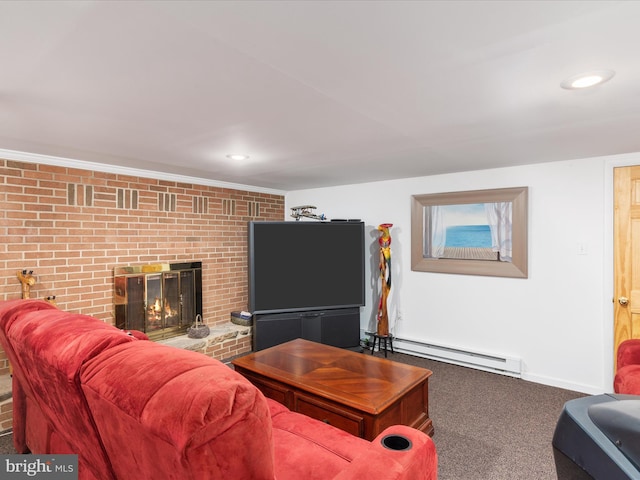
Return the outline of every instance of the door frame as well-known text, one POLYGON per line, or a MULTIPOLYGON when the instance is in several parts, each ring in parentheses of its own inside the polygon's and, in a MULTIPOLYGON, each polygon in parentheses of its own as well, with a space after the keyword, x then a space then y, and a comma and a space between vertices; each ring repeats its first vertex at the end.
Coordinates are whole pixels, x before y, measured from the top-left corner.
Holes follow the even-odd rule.
POLYGON ((613 391, 614 369, 614 303, 614 244, 613 240, 614 228, 614 198, 613 177, 615 168, 640 165, 640 152, 606 157, 604 165, 604 230, 604 277, 603 322, 603 338, 604 342, 603 377, 608 391, 613 391))

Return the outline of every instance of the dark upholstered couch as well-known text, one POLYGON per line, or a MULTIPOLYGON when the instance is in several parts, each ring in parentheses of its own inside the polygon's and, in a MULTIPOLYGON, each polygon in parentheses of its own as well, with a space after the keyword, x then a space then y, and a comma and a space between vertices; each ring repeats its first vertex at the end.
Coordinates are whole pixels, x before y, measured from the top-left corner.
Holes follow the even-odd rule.
POLYGON ((403 426, 390 427, 371 443, 297 413, 265 397, 243 377, 224 364, 204 355, 150 342, 142 335, 133 336, 90 316, 65 312, 39 300, 0 301, 0 340, 13 367, 14 445, 18 453, 70 453, 79 455, 79 478, 92 480, 129 479, 227 479, 231 480, 290 479, 437 479, 436 450, 431 438, 416 430, 403 426), (404 450, 389 449, 382 445, 381 438, 389 434, 403 435, 411 441, 411 448, 404 450))

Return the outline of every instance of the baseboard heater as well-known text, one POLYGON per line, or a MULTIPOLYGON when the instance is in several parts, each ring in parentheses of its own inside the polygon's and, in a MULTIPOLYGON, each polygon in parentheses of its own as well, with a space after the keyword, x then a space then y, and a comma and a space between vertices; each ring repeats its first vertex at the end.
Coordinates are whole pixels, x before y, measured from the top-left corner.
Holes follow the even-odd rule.
POLYGON ((521 359, 516 358, 469 351, 453 347, 431 344, 419 341, 397 337, 393 337, 393 350, 400 352, 444 362, 487 371, 515 377, 521 377, 521 359))

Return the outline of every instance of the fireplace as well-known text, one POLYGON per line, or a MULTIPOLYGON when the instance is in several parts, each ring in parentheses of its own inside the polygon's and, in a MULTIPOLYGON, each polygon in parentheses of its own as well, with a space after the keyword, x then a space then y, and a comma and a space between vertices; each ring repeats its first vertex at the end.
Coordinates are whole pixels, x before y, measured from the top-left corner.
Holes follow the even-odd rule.
POLYGON ((144 331, 153 341, 184 334, 189 326, 193 324, 197 314, 202 315, 202 262, 188 262, 187 263, 159 264, 115 267, 114 272, 114 283, 116 326, 121 329, 144 331))

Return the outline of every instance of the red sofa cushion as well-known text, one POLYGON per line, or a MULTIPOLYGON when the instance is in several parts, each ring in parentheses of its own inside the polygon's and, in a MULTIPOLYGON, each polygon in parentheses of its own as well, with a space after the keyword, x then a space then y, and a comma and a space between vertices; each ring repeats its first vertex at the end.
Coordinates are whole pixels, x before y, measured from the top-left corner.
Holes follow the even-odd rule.
POLYGON ((629 339, 624 341, 620 344, 618 348, 617 359, 617 368, 619 369, 626 366, 634 364, 640 364, 640 339, 629 339))
POLYGON ((640 364, 628 365, 618 369, 614 379, 614 390, 616 393, 625 394, 640 395, 640 364))
POLYGON ((281 480, 290 480, 324 478, 329 479, 334 477, 348 466, 353 459, 359 454, 365 452, 370 448, 371 442, 365 440, 301 414, 292 412, 285 407, 272 400, 268 399, 271 406, 275 456, 276 479, 281 480))
POLYGON ((390 427, 381 433, 377 438, 370 442, 298 413, 292 412, 287 408, 274 400, 267 398, 272 420, 275 455, 274 463, 277 480, 319 479, 343 479, 370 478, 372 471, 384 472, 384 478, 437 480, 437 457, 435 445, 429 437, 409 427, 398 425, 390 427), (387 434, 402 435, 412 443, 412 453, 391 450, 382 446, 382 440, 387 434))
POLYGON ((640 339, 628 339, 619 344, 617 354, 617 369, 614 381, 614 392, 622 394, 627 394, 640 395, 640 339))
POLYGON ((143 478, 186 478, 273 479, 273 446, 269 411, 264 396, 243 377, 222 363, 202 354, 145 341, 130 345, 120 345, 96 357, 86 364, 81 373, 82 387, 107 451, 111 457, 119 459, 113 466, 118 478, 143 478))

